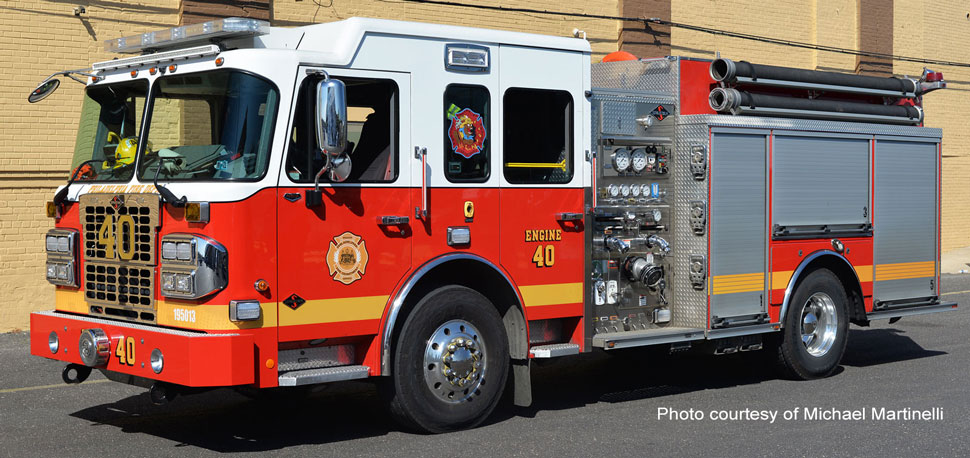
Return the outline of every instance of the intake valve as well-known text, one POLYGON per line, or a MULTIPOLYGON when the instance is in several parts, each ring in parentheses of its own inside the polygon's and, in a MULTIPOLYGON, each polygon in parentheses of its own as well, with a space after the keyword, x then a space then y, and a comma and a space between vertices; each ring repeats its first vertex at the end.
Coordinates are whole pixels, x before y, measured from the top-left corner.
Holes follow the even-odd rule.
POLYGON ((652 263, 651 261, 643 257, 637 256, 632 256, 625 259, 623 265, 624 269, 631 279, 638 281, 651 288, 656 288, 663 280, 664 272, 662 267, 652 263))

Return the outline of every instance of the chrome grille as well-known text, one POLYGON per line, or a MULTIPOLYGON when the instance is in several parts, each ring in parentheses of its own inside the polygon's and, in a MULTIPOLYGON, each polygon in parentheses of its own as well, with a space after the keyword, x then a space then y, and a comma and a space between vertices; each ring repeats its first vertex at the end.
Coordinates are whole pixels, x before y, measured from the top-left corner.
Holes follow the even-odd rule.
POLYGON ((154 194, 89 194, 82 195, 79 202, 83 237, 83 253, 84 263, 81 281, 91 314, 147 322, 155 322, 155 302, 154 297, 156 248, 156 240, 160 205, 158 196, 154 194))

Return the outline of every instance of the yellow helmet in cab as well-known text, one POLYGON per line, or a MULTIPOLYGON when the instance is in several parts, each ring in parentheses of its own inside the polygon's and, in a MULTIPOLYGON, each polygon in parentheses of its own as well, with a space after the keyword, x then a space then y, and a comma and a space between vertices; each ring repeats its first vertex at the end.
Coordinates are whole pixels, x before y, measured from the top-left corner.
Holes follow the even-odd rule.
MULTIPOLYGON (((136 157, 138 145, 138 137, 128 137, 121 140, 115 150, 113 163, 107 161, 103 164, 103 168, 107 168, 111 167, 116 168, 122 167, 134 163, 136 157)), ((151 151, 151 141, 146 144, 147 151, 151 151)))

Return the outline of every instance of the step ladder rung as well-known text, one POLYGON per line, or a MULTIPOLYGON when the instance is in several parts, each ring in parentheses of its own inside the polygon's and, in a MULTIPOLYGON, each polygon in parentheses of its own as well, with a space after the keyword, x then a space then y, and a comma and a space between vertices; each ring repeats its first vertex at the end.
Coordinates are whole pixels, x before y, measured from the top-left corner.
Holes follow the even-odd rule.
POLYGON ((369 367, 361 365, 354 365, 352 366, 343 366, 311 369, 285 372, 280 374, 278 379, 280 386, 298 386, 331 382, 366 378, 369 374, 369 367))
POLYGON ((533 358, 551 358, 579 354, 580 345, 569 343, 558 343, 556 344, 541 345, 531 347, 530 352, 533 358))

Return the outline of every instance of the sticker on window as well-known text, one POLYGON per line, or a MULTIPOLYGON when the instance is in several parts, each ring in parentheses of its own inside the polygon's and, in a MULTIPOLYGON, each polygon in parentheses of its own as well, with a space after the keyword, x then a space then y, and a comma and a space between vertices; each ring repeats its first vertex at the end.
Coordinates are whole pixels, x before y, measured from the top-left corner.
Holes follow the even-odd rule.
POLYGON ((483 149, 486 136, 486 131, 482 116, 468 108, 463 109, 453 104, 448 108, 448 117, 451 121, 449 129, 449 137, 451 141, 452 150, 466 159, 469 159, 481 152, 483 149))

